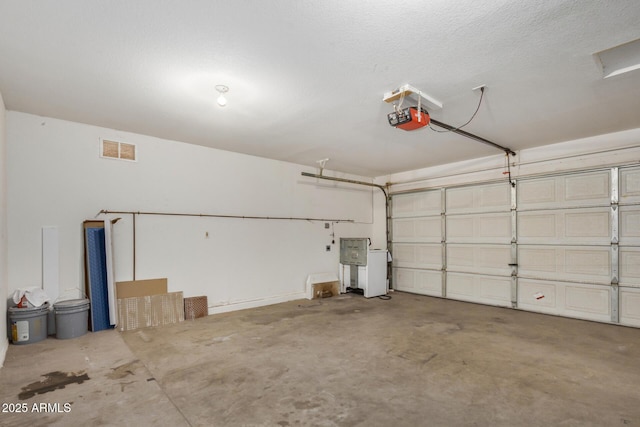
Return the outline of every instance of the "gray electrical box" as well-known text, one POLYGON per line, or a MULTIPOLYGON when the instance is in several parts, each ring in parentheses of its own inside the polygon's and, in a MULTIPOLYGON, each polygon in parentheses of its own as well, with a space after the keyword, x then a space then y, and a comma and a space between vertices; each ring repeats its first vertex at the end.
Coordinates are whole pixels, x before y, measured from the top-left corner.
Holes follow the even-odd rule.
POLYGON ((340 238, 340 263, 344 265, 349 265, 366 266, 367 264, 368 243, 369 239, 367 238, 340 238))

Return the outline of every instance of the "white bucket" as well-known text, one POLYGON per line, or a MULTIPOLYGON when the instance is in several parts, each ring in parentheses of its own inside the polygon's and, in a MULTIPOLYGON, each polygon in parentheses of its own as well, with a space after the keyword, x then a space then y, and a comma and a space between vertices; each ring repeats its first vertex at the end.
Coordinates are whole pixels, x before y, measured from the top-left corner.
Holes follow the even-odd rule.
POLYGON ((58 302, 53 305, 55 316, 56 334, 56 338, 61 339, 66 339, 75 338, 84 335, 88 330, 88 313, 90 306, 90 299, 72 299, 58 302))

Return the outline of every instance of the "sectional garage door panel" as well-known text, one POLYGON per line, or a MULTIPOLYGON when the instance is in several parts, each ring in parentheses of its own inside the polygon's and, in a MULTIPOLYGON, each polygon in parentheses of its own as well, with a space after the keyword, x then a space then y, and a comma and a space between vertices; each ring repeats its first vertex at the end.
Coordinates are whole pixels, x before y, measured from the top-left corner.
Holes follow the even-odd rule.
POLYGON ((425 270, 402 268, 393 268, 393 279, 395 289, 402 291, 438 297, 442 297, 442 272, 438 271, 425 270))
POLYGON ((625 204, 640 203, 640 168, 635 168, 621 169, 620 172, 619 182, 620 188, 620 204, 625 204))
POLYGON ((441 244, 415 243, 394 243, 392 246, 393 259, 392 263, 393 267, 414 268, 441 270, 443 261, 441 244))
POLYGON ((482 245, 460 244, 448 244, 446 249, 447 271, 452 272, 463 272, 481 274, 510 276, 511 272, 509 265, 511 261, 511 245, 482 245))
POLYGON ((632 288, 620 287, 620 323, 624 325, 640 327, 640 289, 636 288, 632 288))
POLYGON ((511 213, 484 213, 486 214, 456 215, 446 215, 446 239, 447 243, 499 243, 506 244, 510 243, 512 234, 511 227, 511 213))
POLYGON ((394 242, 413 242, 440 243, 442 240, 442 221, 440 216, 433 216, 431 217, 405 218, 395 219, 392 222, 393 238, 394 242))
POLYGON ((596 246, 518 245, 518 276, 525 278, 571 281, 575 281, 607 285, 611 283, 611 252, 610 247, 602 246, 596 246))
POLYGON ((640 206, 621 206, 619 209, 619 213, 620 245, 640 246, 640 206))
POLYGON ((527 210, 558 209, 571 207, 609 205, 611 197, 610 190, 610 170, 588 173, 556 176, 519 182, 518 187, 518 210, 522 211, 527 210))
POLYGON ((621 286, 635 287, 640 288, 640 247, 621 247, 619 250, 620 267, 619 276, 619 282, 621 286))
POLYGON ((446 190, 446 213, 451 214, 486 212, 509 211, 511 204, 511 194, 509 186, 502 183, 497 184, 483 185, 454 188, 446 190))
POLYGON ((511 306, 511 293, 510 295, 511 282, 510 278, 474 274, 454 273, 447 273, 447 297, 452 299, 501 306, 511 306))
POLYGON ((533 311, 551 314, 560 314, 557 305, 557 291, 555 283, 546 281, 536 280, 518 279, 518 289, 517 304, 518 308, 533 311))
POLYGON ((556 244, 573 245, 577 244, 592 245, 608 245, 611 241, 611 234, 610 230, 611 222, 611 208, 607 207, 555 210, 518 212, 518 244, 556 244))
POLYGON ((394 218, 436 215, 440 215, 441 211, 442 211, 441 200, 442 199, 440 190, 412 193, 397 195, 393 196, 392 209, 392 215, 394 218))
POLYGON ((518 308, 530 311, 583 319, 607 322, 611 321, 611 287, 605 286, 554 281, 524 279, 518 279, 518 308))

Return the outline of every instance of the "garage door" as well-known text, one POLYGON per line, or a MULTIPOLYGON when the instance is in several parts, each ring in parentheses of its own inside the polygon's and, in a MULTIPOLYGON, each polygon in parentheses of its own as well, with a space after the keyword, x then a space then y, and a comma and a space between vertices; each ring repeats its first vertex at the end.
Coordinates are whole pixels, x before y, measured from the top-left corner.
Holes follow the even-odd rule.
POLYGON ((518 180, 514 188, 507 183, 487 184, 394 195, 392 199, 393 282, 395 289, 485 304, 515 307, 526 310, 570 317, 640 326, 640 167, 630 168, 615 168, 518 180))

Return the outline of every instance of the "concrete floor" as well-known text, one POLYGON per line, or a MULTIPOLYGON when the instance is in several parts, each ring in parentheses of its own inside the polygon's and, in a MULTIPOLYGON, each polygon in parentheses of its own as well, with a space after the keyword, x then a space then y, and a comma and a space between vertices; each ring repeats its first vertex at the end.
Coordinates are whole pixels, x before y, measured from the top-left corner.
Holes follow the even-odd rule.
POLYGON ((16 410, 9 404, 27 404, 27 413, 0 413, 0 426, 128 425, 217 426, 640 426, 640 330, 395 292, 391 301, 348 295, 313 301, 304 300, 212 316, 167 327, 128 332, 105 331, 70 340, 48 339, 39 343, 10 347, 0 377, 3 410, 16 410), (33 412, 33 404, 58 403, 58 412, 33 412))

